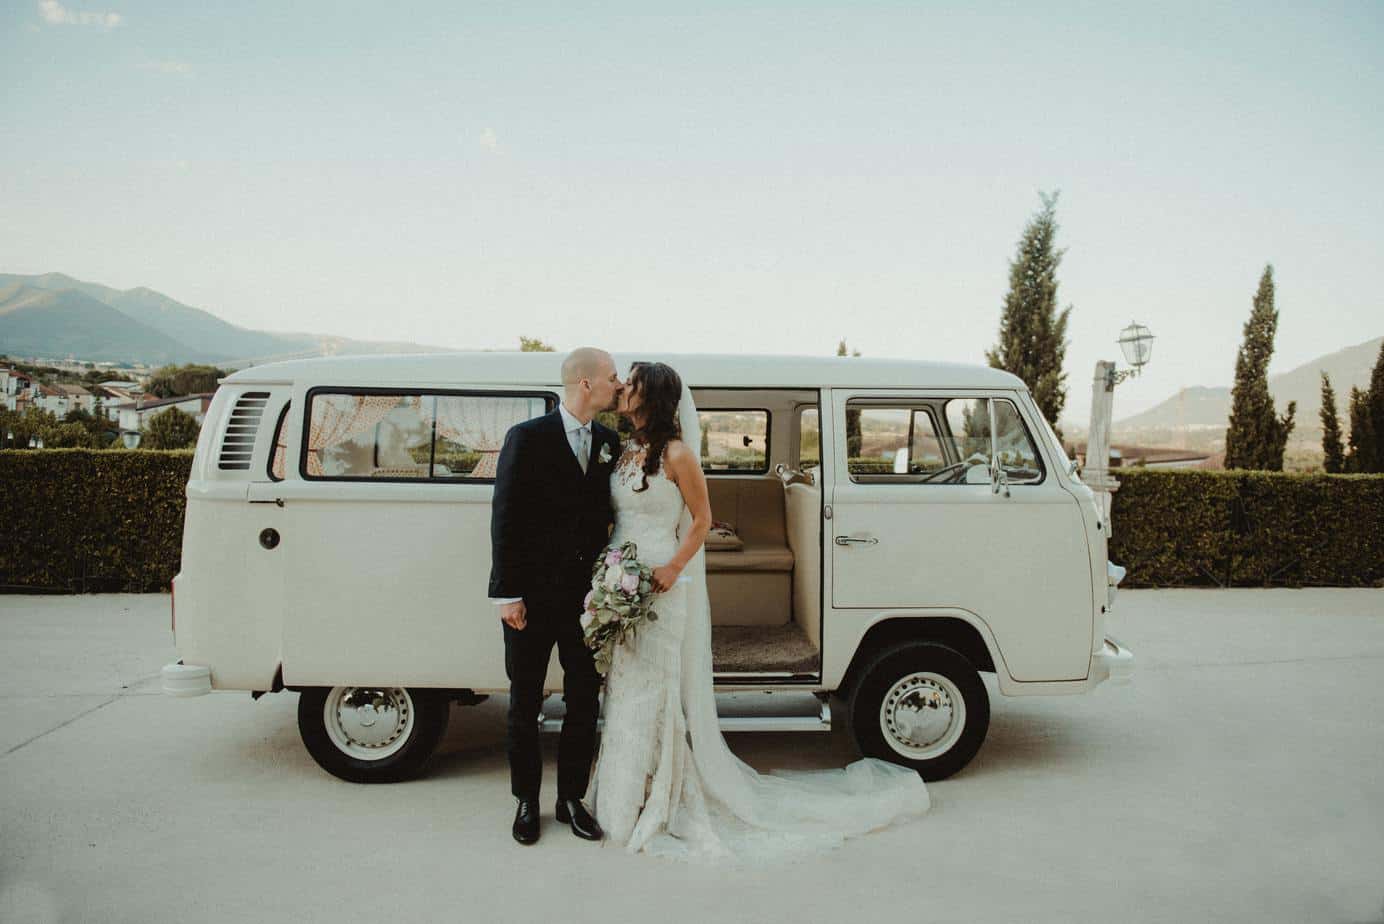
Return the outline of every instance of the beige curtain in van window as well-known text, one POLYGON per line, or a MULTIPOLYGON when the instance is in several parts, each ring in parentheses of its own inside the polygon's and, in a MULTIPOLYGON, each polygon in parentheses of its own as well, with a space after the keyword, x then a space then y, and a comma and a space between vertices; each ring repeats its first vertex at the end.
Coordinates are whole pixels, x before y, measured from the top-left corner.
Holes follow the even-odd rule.
POLYGON ((319 452, 323 449, 346 442, 371 430, 397 407, 402 405, 418 408, 420 404, 419 396, 380 395, 317 395, 312 402, 312 417, 310 426, 307 470, 310 475, 324 475, 319 452))
POLYGON ((542 413, 544 406, 542 399, 521 398, 498 396, 438 396, 436 400, 436 426, 439 437, 445 437, 470 450, 480 452, 482 457, 468 477, 479 478, 494 478, 498 457, 507 431, 514 425, 542 413))

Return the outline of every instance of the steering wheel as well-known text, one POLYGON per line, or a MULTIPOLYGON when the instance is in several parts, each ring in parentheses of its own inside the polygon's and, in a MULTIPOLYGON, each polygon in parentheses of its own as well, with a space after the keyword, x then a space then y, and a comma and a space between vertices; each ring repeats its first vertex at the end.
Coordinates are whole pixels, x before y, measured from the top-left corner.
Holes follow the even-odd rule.
POLYGON ((982 454, 974 453, 967 458, 944 467, 933 472, 921 479, 920 483, 930 483, 934 482, 947 483, 959 483, 966 470, 974 464, 985 464, 989 462, 982 454))

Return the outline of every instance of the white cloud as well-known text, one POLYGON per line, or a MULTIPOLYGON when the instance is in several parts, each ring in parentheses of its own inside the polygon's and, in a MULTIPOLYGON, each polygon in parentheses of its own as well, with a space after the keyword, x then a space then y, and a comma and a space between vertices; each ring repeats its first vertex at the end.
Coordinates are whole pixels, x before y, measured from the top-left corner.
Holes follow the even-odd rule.
POLYGON ((480 140, 483 147, 493 151, 498 151, 499 147, 499 143, 497 135, 492 128, 488 127, 481 133, 480 140))
POLYGON ((109 12, 75 11, 69 10, 56 0, 39 0, 38 6, 40 15, 49 25, 93 25, 112 28, 120 24, 122 18, 119 13, 109 12))
POLYGON ((141 69, 169 75, 188 75, 192 73, 192 68, 189 63, 182 61, 169 59, 171 60, 146 60, 139 63, 141 69))

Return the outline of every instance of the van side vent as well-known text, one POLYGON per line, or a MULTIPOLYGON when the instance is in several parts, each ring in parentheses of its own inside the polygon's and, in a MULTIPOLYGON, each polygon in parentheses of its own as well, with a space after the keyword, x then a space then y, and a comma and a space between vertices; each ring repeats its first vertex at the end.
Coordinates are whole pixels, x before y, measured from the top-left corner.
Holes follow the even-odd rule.
POLYGON ((232 409, 222 441, 218 466, 221 470, 249 470, 257 431, 269 397, 269 392, 246 392, 239 397, 232 409))

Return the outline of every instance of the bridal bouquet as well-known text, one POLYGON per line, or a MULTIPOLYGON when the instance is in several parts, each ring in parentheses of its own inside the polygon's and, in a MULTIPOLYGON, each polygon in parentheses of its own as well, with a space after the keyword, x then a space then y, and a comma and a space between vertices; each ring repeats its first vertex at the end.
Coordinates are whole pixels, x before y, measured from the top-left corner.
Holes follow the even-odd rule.
POLYGON ((617 547, 608 547, 593 569, 591 588, 584 601, 584 611, 580 620, 587 646, 595 652, 595 667, 604 676, 610 668, 615 644, 634 634, 641 622, 658 620, 653 608, 652 569, 638 560, 636 543, 628 541, 617 547))

